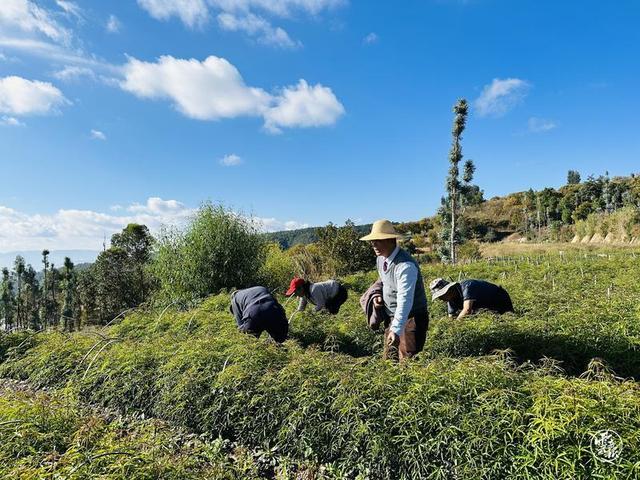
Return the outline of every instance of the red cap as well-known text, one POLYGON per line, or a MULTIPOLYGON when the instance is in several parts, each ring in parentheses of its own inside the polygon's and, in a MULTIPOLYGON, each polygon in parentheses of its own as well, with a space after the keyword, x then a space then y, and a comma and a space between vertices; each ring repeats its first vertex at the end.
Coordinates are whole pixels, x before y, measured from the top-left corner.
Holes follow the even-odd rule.
POLYGON ((302 286, 305 282, 302 278, 296 277, 295 277, 291 280, 289 288, 285 294, 286 296, 290 296, 294 294, 298 287, 302 286))

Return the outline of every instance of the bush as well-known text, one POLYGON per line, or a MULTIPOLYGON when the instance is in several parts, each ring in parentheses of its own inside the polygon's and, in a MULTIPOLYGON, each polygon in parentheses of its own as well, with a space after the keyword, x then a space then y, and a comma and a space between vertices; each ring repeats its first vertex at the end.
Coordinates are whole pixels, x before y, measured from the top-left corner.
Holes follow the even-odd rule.
POLYGON ((458 247, 458 258, 461 260, 471 261, 474 260, 478 260, 482 257, 480 249, 478 243, 474 241, 467 241, 458 247))
POLYGON ((259 281, 260 270, 264 260, 265 245, 262 238, 253 222, 223 207, 206 203, 199 210, 184 231, 170 230, 164 229, 158 240, 157 251, 151 267, 160 284, 159 298, 163 301, 176 301, 185 302, 201 298, 226 288, 243 288, 253 285, 259 281))
POLYGON ((294 275, 299 275, 295 262, 291 256, 287 251, 283 251, 282 247, 276 243, 267 244, 265 260, 260 273, 261 283, 272 291, 278 291, 282 293, 287 287, 294 275))
POLYGON ((320 252, 323 258, 325 274, 332 277, 346 275, 370 269, 375 265, 375 257, 368 243, 358 240, 361 236, 352 221, 348 220, 343 227, 338 227, 330 223, 325 227, 316 229, 319 239, 317 243, 320 252))

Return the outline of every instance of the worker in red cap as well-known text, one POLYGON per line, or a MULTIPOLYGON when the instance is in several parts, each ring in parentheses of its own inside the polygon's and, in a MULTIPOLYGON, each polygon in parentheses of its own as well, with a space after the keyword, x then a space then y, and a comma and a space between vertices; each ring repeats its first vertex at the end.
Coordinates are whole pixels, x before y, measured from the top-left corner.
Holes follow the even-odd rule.
POLYGON ((297 311, 304 311, 310 301, 315 307, 315 311, 318 312, 324 310, 332 314, 337 314, 341 306, 346 300, 348 295, 346 289, 341 283, 336 280, 331 280, 315 283, 310 282, 298 277, 294 277, 291 282, 290 286, 285 295, 289 297, 293 295, 300 297, 299 303, 297 311))

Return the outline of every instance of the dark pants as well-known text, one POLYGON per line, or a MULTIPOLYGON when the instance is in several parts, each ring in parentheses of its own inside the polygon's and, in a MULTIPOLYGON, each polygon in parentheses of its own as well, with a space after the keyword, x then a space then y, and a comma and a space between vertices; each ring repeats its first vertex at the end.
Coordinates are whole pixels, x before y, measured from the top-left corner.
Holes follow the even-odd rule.
POLYGON ((335 297, 331 298, 326 302, 325 307, 330 314, 338 314, 340 307, 344 304, 348 297, 347 289, 341 284, 339 286, 338 292, 335 297))
POLYGON ((426 342, 429 319, 428 310, 418 312, 408 319, 403 332, 400 337, 400 345, 396 348, 388 345, 388 336, 390 331, 389 324, 385 330, 384 347, 383 358, 402 361, 413 356, 422 351, 426 342))
POLYGON ((273 299, 266 299, 250 306, 243 314, 242 322, 238 325, 240 330, 245 333, 249 333, 258 337, 265 331, 277 342, 282 342, 286 340, 289 326, 285 311, 281 305, 273 299))

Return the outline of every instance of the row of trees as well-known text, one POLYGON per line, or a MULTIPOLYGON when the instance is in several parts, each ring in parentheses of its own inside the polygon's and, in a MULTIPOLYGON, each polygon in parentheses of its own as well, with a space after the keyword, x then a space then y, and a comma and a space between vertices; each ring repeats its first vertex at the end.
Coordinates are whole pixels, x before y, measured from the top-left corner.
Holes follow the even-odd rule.
POLYGON ((374 258, 369 246, 359 241, 360 233, 350 220, 342 227, 331 224, 316 230, 318 241, 310 246, 301 245, 284 252, 278 244, 270 244, 252 220, 219 206, 205 203, 184 230, 165 229, 154 239, 145 225, 132 224, 112 236, 110 246, 101 252, 94 263, 87 268, 77 269, 69 258, 65 258, 64 265, 59 269, 49 261, 49 250, 42 251, 42 270, 38 272, 17 256, 13 270, 3 269, 0 287, 0 315, 6 329, 40 329, 52 327, 70 331, 80 328, 82 324, 104 324, 129 309, 145 304, 186 306, 208 295, 227 289, 263 284, 281 292, 293 275, 303 275, 312 280, 351 273, 372 268, 374 258))
POLYGON ((104 323, 125 309, 139 305, 147 299, 151 290, 151 281, 147 268, 151 256, 152 238, 146 226, 131 223, 122 232, 112 236, 110 247, 99 254, 94 264, 78 272, 70 258, 66 257, 61 268, 57 268, 49 259, 49 250, 42 250, 42 270, 38 273, 32 265, 27 265, 21 256, 16 257, 12 272, 7 268, 2 269, 2 280, 0 284, 0 319, 3 319, 5 329, 22 329, 29 328, 37 330, 49 327, 59 327, 66 331, 78 330, 82 322, 104 323))

